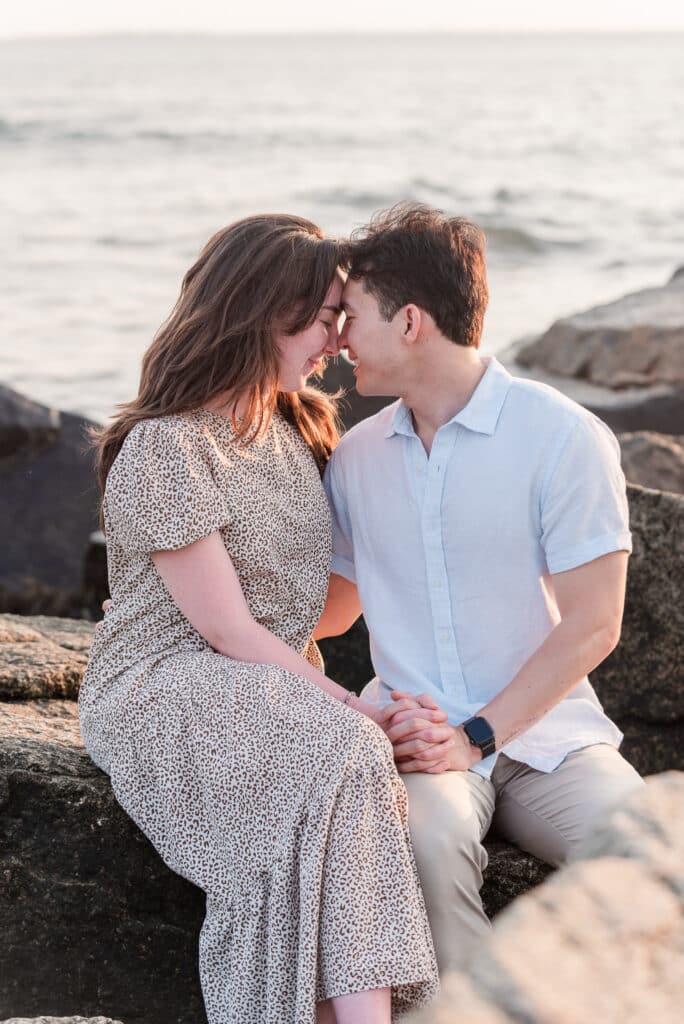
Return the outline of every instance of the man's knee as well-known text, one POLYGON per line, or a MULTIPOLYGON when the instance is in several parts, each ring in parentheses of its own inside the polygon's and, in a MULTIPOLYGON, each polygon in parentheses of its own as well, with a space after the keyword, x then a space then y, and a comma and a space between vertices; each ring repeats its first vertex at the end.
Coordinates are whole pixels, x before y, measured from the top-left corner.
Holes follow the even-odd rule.
POLYGON ((566 836, 568 843, 567 857, 571 857, 576 849, 590 833, 606 819, 614 809, 627 800, 632 793, 642 788, 645 781, 614 747, 599 743, 568 756, 576 761, 578 771, 577 782, 582 792, 576 794, 576 804, 567 826, 566 836))
MULTIPOLYGON (((409 811, 409 826, 413 848, 419 867, 430 866, 431 870, 453 871, 459 861, 475 861, 479 870, 483 870, 486 865, 486 853, 482 845, 482 837, 488 825, 483 810, 477 803, 464 779, 446 779, 442 776, 431 776, 424 773, 412 773, 403 777, 407 787, 409 811)), ((443 773, 452 776, 456 773, 443 773)))

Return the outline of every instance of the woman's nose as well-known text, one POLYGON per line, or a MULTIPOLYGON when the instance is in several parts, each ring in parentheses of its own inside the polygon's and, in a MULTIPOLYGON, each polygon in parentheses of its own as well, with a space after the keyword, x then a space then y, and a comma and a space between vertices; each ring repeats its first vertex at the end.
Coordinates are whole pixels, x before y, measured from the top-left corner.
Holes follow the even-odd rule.
POLYGON ((325 349, 325 354, 331 356, 335 356, 339 354, 340 348, 340 332, 337 322, 334 321, 328 332, 327 343, 325 349))

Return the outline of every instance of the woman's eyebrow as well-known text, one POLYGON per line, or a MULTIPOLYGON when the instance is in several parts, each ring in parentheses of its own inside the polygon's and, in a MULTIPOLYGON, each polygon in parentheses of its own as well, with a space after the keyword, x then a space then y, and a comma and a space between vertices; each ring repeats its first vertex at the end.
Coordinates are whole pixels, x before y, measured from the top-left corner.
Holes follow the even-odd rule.
POLYGON ((338 315, 343 311, 342 307, 337 306, 326 305, 322 307, 324 310, 328 310, 338 315))

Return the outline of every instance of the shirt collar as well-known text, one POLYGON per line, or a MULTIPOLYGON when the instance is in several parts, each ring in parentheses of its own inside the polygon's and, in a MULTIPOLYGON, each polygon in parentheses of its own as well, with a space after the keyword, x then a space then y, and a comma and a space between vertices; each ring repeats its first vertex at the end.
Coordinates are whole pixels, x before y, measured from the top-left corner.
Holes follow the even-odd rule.
MULTIPOLYGON (((470 430, 490 436, 494 434, 512 379, 511 375, 494 356, 487 356, 482 361, 488 365, 484 374, 466 406, 442 427, 456 423, 470 430)), ((399 400, 390 426, 384 437, 390 437, 396 434, 415 436, 415 432, 410 408, 404 404, 403 400, 399 400)))

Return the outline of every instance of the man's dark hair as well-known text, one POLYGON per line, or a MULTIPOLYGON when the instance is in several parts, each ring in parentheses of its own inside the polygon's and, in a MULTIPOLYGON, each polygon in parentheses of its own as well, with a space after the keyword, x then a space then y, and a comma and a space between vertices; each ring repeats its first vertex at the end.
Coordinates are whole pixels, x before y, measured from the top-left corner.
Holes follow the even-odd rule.
POLYGON ((429 313, 442 334, 456 343, 467 346, 479 346, 488 298, 485 263, 485 236, 479 227, 464 218, 447 216, 444 212, 421 204, 401 203, 374 216, 369 225, 353 233, 346 249, 346 263, 350 278, 363 281, 366 290, 375 297, 383 317, 390 321, 403 305, 414 304, 429 313))

